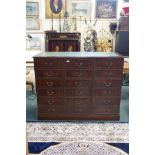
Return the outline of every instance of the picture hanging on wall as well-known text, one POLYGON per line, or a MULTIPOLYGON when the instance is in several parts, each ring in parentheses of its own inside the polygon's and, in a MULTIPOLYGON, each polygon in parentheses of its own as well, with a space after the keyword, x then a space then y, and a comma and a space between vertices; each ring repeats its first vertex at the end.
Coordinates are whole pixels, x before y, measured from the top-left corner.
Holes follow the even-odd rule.
POLYGON ((41 50, 42 49, 41 44, 41 38, 40 34, 27 34, 26 39, 27 50, 41 50))
POLYGON ((39 16, 39 3, 37 2, 26 2, 26 16, 39 16))
POLYGON ((96 12, 95 10, 96 14, 96 18, 116 18, 117 14, 117 0, 96 0, 96 12))
POLYGON ((40 23, 38 18, 26 18, 26 30, 39 30, 40 28, 40 23))
POLYGON ((45 3, 46 1, 45 6, 45 17, 48 18, 52 18, 52 14, 53 14, 53 18, 59 18, 60 13, 61 14, 61 18, 65 17, 64 16, 65 8, 65 0, 46 0, 45 3))
POLYGON ((91 14, 91 4, 90 0, 77 0, 79 1, 75 0, 68 0, 68 6, 67 4, 68 8, 70 17, 81 17, 90 18, 91 14))

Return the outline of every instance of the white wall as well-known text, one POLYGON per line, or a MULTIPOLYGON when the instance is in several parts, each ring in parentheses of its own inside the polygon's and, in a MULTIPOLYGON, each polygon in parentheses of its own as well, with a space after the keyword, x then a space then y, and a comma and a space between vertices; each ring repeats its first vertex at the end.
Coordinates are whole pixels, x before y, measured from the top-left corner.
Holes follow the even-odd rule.
MULTIPOLYGON (((40 33, 40 35, 42 42, 42 51, 44 51, 45 50, 44 35, 44 31, 49 30, 51 30, 51 19, 45 19, 45 0, 27 0, 30 1, 35 1, 39 2, 39 10, 40 16, 39 14, 40 24, 40 30, 38 31, 27 31, 28 34, 40 33)), ((119 14, 123 5, 123 0, 118 0, 117 6, 117 19, 112 19, 114 20, 108 19, 100 19, 98 20, 96 25, 95 28, 98 34, 98 38, 102 37, 101 36, 101 32, 99 31, 103 28, 102 27, 108 32, 109 32, 109 26, 110 22, 118 22, 119 14)), ((84 33, 86 29, 86 25, 83 19, 82 18, 81 23, 79 19, 77 22, 77 28, 80 33, 81 31, 81 51, 84 51, 83 45, 84 41, 84 33)), ((92 4, 91 18, 93 22, 95 19, 95 0, 90 0, 92 4)), ((34 51, 27 51, 27 60, 32 60, 32 56, 35 55, 36 53, 40 53, 41 51, 36 51, 35 54, 34 53, 34 51)), ((58 19, 54 19, 54 30, 57 30, 59 33, 59 24, 58 19)), ((61 24, 63 27, 63 20, 62 18, 61 24)), ((113 37, 113 41, 114 43, 114 39, 113 37)), ((106 35, 105 33, 104 35, 106 35)), ((70 20, 69 21, 70 23, 70 20)))

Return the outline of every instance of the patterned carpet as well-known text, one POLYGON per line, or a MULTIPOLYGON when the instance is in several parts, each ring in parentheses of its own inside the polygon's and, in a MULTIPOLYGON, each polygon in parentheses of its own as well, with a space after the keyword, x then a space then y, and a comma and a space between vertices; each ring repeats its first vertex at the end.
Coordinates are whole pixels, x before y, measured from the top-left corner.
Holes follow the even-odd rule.
POLYGON ((77 123, 69 122, 28 122, 27 125, 28 138, 29 148, 30 153, 34 154, 47 155, 124 155, 128 154, 129 150, 128 133, 128 123, 101 123, 75 122, 77 123))

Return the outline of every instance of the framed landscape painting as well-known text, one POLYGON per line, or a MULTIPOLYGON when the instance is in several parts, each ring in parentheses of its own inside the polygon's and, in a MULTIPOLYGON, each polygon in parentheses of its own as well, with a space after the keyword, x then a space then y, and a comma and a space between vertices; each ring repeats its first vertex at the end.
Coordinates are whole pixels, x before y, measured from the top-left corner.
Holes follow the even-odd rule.
POLYGON ((75 0, 68 0, 68 8, 70 17, 81 17, 90 18, 91 14, 91 4, 90 0, 77 0, 79 1, 75 0))
POLYGON ((116 18, 117 16, 117 0, 96 0, 96 8, 95 13, 96 11, 95 17, 98 18, 116 18))
POLYGON ((39 16, 39 3, 37 2, 26 2, 26 16, 39 16))
POLYGON ((26 18, 26 30, 39 30, 40 28, 40 23, 38 18, 26 18))

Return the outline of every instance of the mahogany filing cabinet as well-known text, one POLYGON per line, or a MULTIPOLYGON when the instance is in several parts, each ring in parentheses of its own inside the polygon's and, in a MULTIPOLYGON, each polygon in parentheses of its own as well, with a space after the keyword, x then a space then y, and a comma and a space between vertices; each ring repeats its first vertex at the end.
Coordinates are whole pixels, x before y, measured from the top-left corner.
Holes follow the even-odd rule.
POLYGON ((119 120, 120 107, 121 91, 123 76, 123 59, 124 58, 113 52, 85 52, 43 52, 38 55, 34 56, 35 79, 36 81, 37 103, 38 107, 38 119, 41 120, 119 120))

